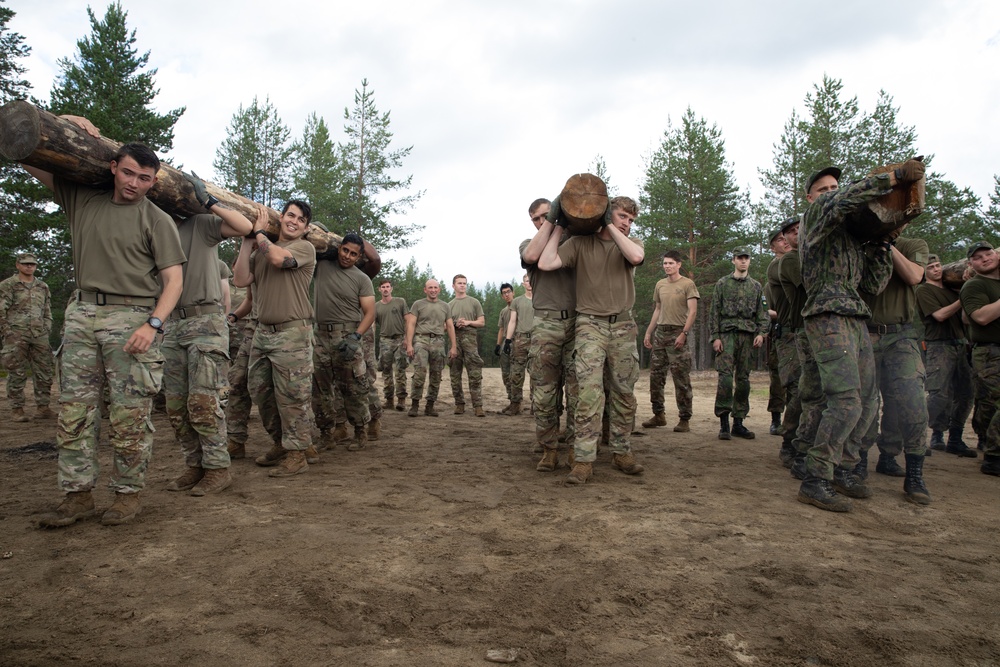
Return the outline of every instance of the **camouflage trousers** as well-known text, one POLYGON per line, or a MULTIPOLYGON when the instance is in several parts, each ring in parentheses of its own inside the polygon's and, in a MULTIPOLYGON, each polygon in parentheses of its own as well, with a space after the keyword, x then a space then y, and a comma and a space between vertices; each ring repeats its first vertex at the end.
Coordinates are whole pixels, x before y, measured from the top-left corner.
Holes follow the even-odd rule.
POLYGON ((383 412, 382 402, 380 398, 377 386, 377 365, 375 351, 375 339, 374 326, 370 326, 366 332, 362 335, 362 347, 368 380, 368 396, 370 420, 376 420, 381 419, 383 412))
POLYGON ((783 383, 781 379, 776 342, 773 334, 766 336, 765 343, 767 347, 767 365, 769 373, 769 395, 767 409, 768 413, 781 412, 785 410, 787 399, 785 395, 783 383))
POLYGON ((398 335, 393 337, 383 336, 379 338, 379 347, 378 370, 382 373, 385 401, 391 401, 395 395, 399 398, 405 398, 407 394, 406 383, 406 369, 409 363, 406 355, 403 335, 398 335))
POLYGON ((807 453, 806 464, 808 474, 813 477, 832 481, 834 468, 840 466, 850 468, 857 462, 862 438, 878 411, 878 395, 871 342, 863 319, 825 313, 805 319, 805 329, 812 351, 826 403, 816 428, 814 443, 807 453))
POLYGON ((1000 457, 1000 387, 1000 345, 975 344, 972 355, 972 364, 976 382, 976 395, 980 413, 979 417, 982 428, 981 436, 984 442, 984 455, 989 456, 1000 457))
POLYGON ((956 341, 926 341, 926 371, 925 388, 927 392, 927 408, 929 425, 933 430, 945 432, 954 429, 963 429, 971 413, 974 393, 971 367, 966 354, 966 345, 964 340, 956 341))
POLYGON ((311 446, 313 417, 311 406, 313 355, 312 327, 306 326, 295 326, 275 332, 271 325, 259 324, 254 335, 248 369, 248 386, 265 428, 275 443, 288 450, 304 450, 311 446))
POLYGON ((624 454, 630 452, 630 434, 633 427, 637 403, 634 393, 634 386, 639 374, 639 362, 636 344, 636 324, 631 318, 610 324, 606 318, 580 314, 576 320, 574 359, 579 390, 575 416, 576 436, 574 447, 576 460, 580 462, 592 462, 596 460, 598 443, 602 430, 602 420, 606 405, 605 384, 608 390, 607 403, 610 424, 609 447, 613 453, 624 454))
POLYGON ((411 400, 420 400, 423 396, 423 389, 426 380, 428 386, 426 400, 430 402, 436 401, 439 391, 442 372, 448 357, 444 350, 444 334, 415 334, 413 342, 413 346, 415 354, 412 360, 414 370, 412 375, 410 396, 411 400))
POLYGON ((483 403, 482 392, 482 370, 484 363, 478 351, 478 338, 476 329, 471 328, 467 330, 456 331, 456 339, 458 350, 458 356, 449 362, 449 372, 453 397, 456 406, 465 404, 465 398, 462 383, 463 368, 467 370, 469 381, 469 391, 471 400, 474 407, 482 407, 483 403))
POLYGON ((543 318, 536 315, 531 333, 530 372, 534 387, 532 397, 535 421, 537 442, 547 449, 557 449, 559 430, 559 416, 558 401, 565 385, 567 393, 566 420, 566 443, 572 443, 575 438, 575 417, 577 410, 578 384, 573 356, 575 344, 576 318, 560 319, 543 318))
POLYGON ((750 387, 749 378, 755 352, 753 345, 754 334, 740 331, 721 332, 720 338, 724 349, 715 357, 715 367, 718 373, 717 394, 715 404, 715 415, 720 417, 731 414, 734 418, 743 419, 748 415, 750 387))
POLYGON ((781 337, 774 339, 774 349, 772 358, 777 357, 779 374, 785 401, 782 425, 784 432, 783 439, 785 443, 792 442, 798 428, 802 411, 799 393, 799 381, 801 373, 801 365, 795 335, 792 331, 783 331, 781 337))
POLYGON ((801 410, 792 445, 800 455, 806 456, 809 450, 813 447, 818 426, 826 405, 826 397, 824 393, 818 367, 805 329, 796 329, 794 341, 800 367, 798 382, 798 398, 801 410))
POLYGON ((187 467, 201 467, 207 469, 221 469, 230 467, 230 458, 227 449, 227 426, 223 408, 228 390, 228 329, 221 311, 216 314, 207 314, 181 319, 169 319, 161 348, 165 360, 163 380, 168 415, 187 467))
POLYGON ((676 338, 683 330, 683 326, 669 325, 657 325, 653 333, 650 363, 650 396, 653 413, 665 412, 665 393, 666 376, 668 369, 672 378, 678 414, 681 420, 690 420, 693 413, 693 394, 690 375, 692 360, 690 348, 687 342, 678 350, 675 346, 676 338))
POLYGON ((11 408, 24 408, 25 403, 24 394, 28 368, 32 372, 34 398, 37 407, 49 407, 54 368, 52 349, 49 342, 48 332, 42 329, 36 331, 12 329, 3 340, 3 347, 0 353, 0 363, 8 370, 7 393, 11 408))
POLYGON ((94 487, 99 473, 97 449, 97 425, 102 389, 105 382, 109 393, 110 442, 113 450, 113 468, 109 487, 117 493, 136 493, 144 489, 146 472, 151 456, 154 430, 150 417, 153 396, 160 390, 164 363, 158 335, 147 352, 135 355, 124 351, 124 346, 135 330, 145 323, 151 312, 151 307, 106 305, 100 306, 73 301, 66 309, 64 335, 60 355, 60 406, 57 429, 58 477, 61 490, 67 492, 88 491, 94 487))
POLYGON ((862 451, 868 451, 877 440, 879 450, 886 455, 894 457, 901 453, 924 455, 926 451, 928 419, 924 386, 925 371, 915 329, 910 325, 904 325, 902 332, 887 334, 870 333, 875 366, 875 381, 881 395, 882 416, 879 422, 877 409, 869 427, 862 440, 862 451))
MULTIPOLYGON (((248 369, 253 340, 257 325, 256 320, 248 320, 237 341, 238 350, 236 354, 230 356, 232 360, 228 374, 229 392, 226 410, 226 417, 228 436, 229 440, 238 444, 246 444, 248 437, 248 422, 252 406, 252 402, 248 386, 248 369)), ((231 337, 230 351, 234 343, 231 337)))
POLYGON ((499 358, 499 363, 501 371, 502 380, 506 391, 508 401, 510 401, 512 396, 511 363, 511 358, 509 354, 506 354, 501 351, 499 358))
POLYGON ((324 417, 336 415, 337 409, 334 403, 334 386, 342 398, 347 420, 353 425, 365 425, 372 419, 369 407, 369 378, 365 361, 363 347, 359 346, 352 356, 346 357, 341 348, 341 344, 349 333, 356 331, 356 323, 334 331, 326 331, 321 328, 316 331, 313 359, 315 368, 313 379, 318 392, 313 391, 313 401, 319 400, 324 417))
MULTIPOLYGON (((512 402, 520 404, 523 400, 523 387, 531 345, 531 333, 515 333, 512 345, 512 351, 510 356, 511 370, 511 386, 510 393, 512 402)), ((529 390, 534 390, 529 383, 529 390)))

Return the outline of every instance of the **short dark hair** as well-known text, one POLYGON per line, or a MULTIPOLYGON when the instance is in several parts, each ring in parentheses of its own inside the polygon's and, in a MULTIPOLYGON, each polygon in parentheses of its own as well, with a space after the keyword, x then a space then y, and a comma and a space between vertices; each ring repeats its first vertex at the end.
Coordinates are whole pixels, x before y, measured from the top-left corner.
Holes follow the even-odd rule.
POLYGON ((663 254, 663 258, 669 258, 678 263, 683 263, 683 258, 680 252, 676 250, 668 250, 663 254))
POLYGON ((454 284, 457 279, 462 278, 468 280, 466 276, 463 274, 456 274, 453 278, 452 283, 454 284))
POLYGON ((387 278, 382 278, 378 284, 379 288, 380 287, 384 284, 388 284, 392 285, 392 281, 391 280, 387 278))
POLYGON ((123 158, 127 156, 132 158, 142 167, 152 168, 158 172, 160 168, 160 161, 153 150, 141 143, 135 142, 122 145, 113 159, 116 163, 120 163, 123 158))
POLYGON ((302 212, 307 221, 311 221, 312 212, 311 207, 308 203, 302 200, 293 199, 287 201, 282 208, 281 214, 284 215, 288 210, 290 206, 294 205, 298 207, 302 212))
POLYGON ((533 201, 529 207, 529 215, 533 215, 540 206, 544 204, 551 204, 550 200, 544 198, 540 198, 533 201))
POLYGON ((514 288, 513 287, 510 283, 502 283, 500 287, 500 289, 501 293, 504 289, 509 289, 513 292, 514 288))
POLYGON ((358 245, 362 252, 364 251, 364 240, 358 233, 350 232, 344 235, 341 241, 341 245, 348 243, 358 245))

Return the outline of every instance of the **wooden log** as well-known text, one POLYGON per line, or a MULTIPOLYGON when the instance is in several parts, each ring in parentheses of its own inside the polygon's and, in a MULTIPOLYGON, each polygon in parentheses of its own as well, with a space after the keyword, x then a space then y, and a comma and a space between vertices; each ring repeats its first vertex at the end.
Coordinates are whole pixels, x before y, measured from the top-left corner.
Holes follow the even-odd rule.
MULTIPOLYGON (((112 188, 113 179, 109 166, 122 144, 104 137, 93 137, 72 122, 56 116, 25 101, 15 101, 0 107, 0 154, 7 159, 44 170, 74 183, 94 188, 112 188)), ((157 182, 146 196, 171 216, 182 218, 205 212, 194 196, 193 188, 180 171, 162 162, 157 182)), ((255 202, 206 181, 206 189, 224 205, 240 212, 252 221, 256 220, 257 212, 255 202)), ((335 258, 341 240, 340 236, 311 225, 306 237, 316 248, 317 256, 322 259, 335 258)), ((279 212, 268 207, 269 226, 267 232, 272 241, 278 240, 279 212)))
POLYGON ((606 184, 597 176, 587 173, 580 173, 572 176, 568 179, 560 195, 560 207, 563 215, 569 222, 567 228, 570 234, 579 235, 588 235, 600 231, 602 221, 605 215, 609 202, 606 184))
POLYGON ((942 284, 946 287, 959 292, 967 279, 967 271, 969 267, 967 258, 956 261, 942 266, 942 284))
MULTIPOLYGON (((851 234, 862 240, 872 240, 881 238, 920 215, 925 210, 925 178, 908 184, 897 184, 890 193, 874 200, 859 214, 848 219, 846 223, 851 234)), ((873 170, 867 175, 871 176, 892 171, 904 163, 889 164, 873 170)), ((922 160, 922 155, 914 159, 922 160)))

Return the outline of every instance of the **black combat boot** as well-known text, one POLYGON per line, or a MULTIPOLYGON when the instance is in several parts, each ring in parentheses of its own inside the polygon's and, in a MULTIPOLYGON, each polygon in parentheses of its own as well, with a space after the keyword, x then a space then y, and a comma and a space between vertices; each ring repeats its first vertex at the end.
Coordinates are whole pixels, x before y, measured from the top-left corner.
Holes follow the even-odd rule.
POLYGON ((839 468, 835 468, 834 473, 833 488, 848 497, 861 499, 871 497, 872 493, 865 481, 856 477, 851 469, 839 468))
POLYGON ((746 428, 743 424, 743 418, 734 418, 733 422, 732 435, 746 439, 755 439, 755 433, 746 428))
POLYGON ((876 467, 876 472, 884 475, 896 477, 904 477, 906 473, 899 465, 895 458, 884 453, 880 452, 879 458, 876 467))
POLYGON ((868 477, 868 450, 861 450, 859 453, 859 460, 852 470, 853 475, 860 480, 866 480, 868 477))
POLYGON ((981 473, 996 476, 1000 476, 1000 456, 992 455, 984 455, 984 460, 980 467, 981 473))
POLYGON ((719 440, 731 440, 730 427, 729 422, 729 418, 728 414, 720 416, 720 430, 718 436, 719 440))
POLYGON ((785 468, 791 468, 792 462, 796 454, 796 451, 790 440, 784 440, 779 451, 779 459, 785 468))
POLYGON ((943 451, 947 448, 943 437, 943 432, 938 430, 933 430, 929 445, 932 450, 943 451))
POLYGON ((949 436, 945 451, 948 453, 954 454, 960 457, 973 458, 977 458, 977 454, 976 450, 969 448, 962 438, 962 433, 963 429, 959 428, 949 429, 949 436))
POLYGON ((907 500, 916 504, 927 505, 931 503, 931 497, 927 489, 922 476, 923 461, 924 457, 917 454, 905 454, 905 461, 906 467, 904 483, 904 492, 907 500))
POLYGON ((772 420, 769 430, 770 435, 782 435, 781 422, 781 412, 771 412, 772 420))
POLYGON ((801 502, 812 505, 828 511, 839 512, 849 512, 851 508, 851 501, 836 492, 829 481, 814 477, 807 477, 801 484, 797 499, 801 502))
POLYGON ((803 480, 803 481, 809 476, 806 467, 806 455, 801 453, 796 453, 791 463, 790 472, 791 476, 796 479, 803 480))

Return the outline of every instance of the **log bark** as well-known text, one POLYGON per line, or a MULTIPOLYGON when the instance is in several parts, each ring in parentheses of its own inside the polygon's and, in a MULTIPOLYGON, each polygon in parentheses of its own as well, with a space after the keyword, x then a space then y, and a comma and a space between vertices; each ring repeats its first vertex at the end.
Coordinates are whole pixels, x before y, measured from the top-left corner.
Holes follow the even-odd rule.
POLYGON ((956 291, 960 291, 967 279, 966 277, 968 266, 968 259, 962 259, 942 266, 942 282, 944 286, 956 291))
POLYGON ((560 195, 560 207, 563 215, 569 222, 567 228, 570 234, 579 235, 589 235, 599 231, 609 203, 606 184, 597 176, 587 173, 580 173, 572 176, 568 179, 560 195))
MULTIPOLYGON (((881 238, 919 216, 925 210, 925 179, 921 178, 918 182, 907 184, 899 184, 893 188, 891 192, 869 203, 867 208, 862 211, 860 215, 853 216, 847 220, 848 229, 852 235, 863 240, 873 240, 881 238)), ((871 176, 891 171, 902 166, 903 162, 874 169, 867 175, 871 176)), ((922 156, 914 159, 922 160, 922 156)))

